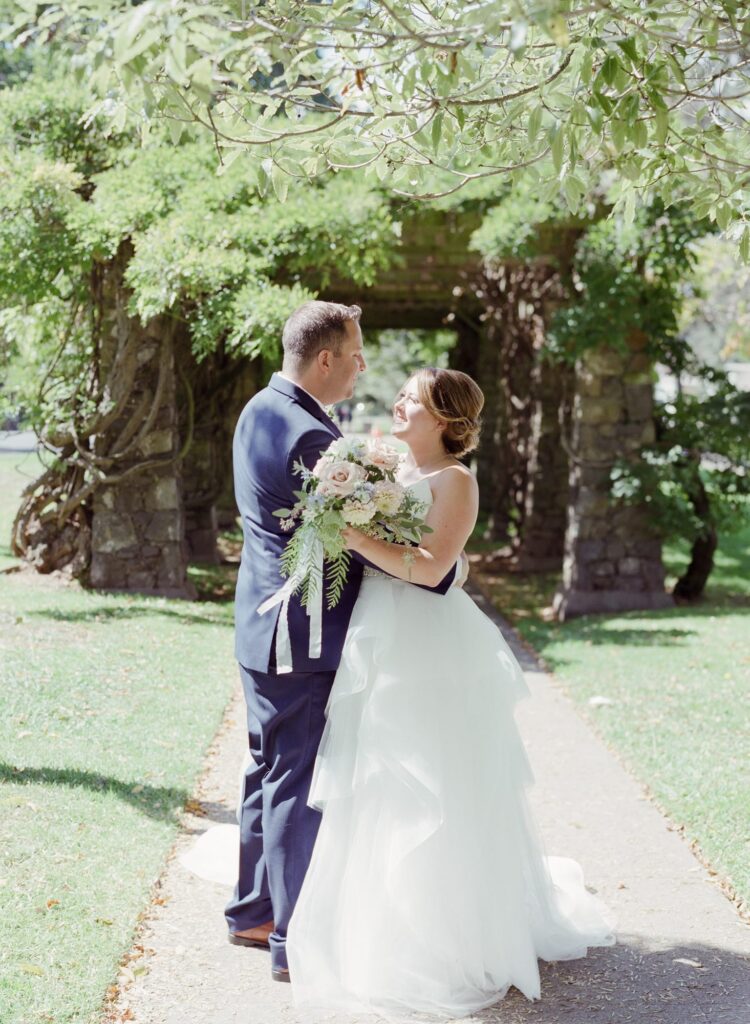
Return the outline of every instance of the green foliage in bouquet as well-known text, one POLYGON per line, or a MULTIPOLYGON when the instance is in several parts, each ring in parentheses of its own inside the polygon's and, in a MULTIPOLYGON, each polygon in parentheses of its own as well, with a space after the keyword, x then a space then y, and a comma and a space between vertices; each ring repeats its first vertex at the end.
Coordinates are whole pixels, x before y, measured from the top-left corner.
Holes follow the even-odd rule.
POLYGON ((342 438, 333 442, 312 470, 299 461, 293 468, 302 480, 302 488, 294 492, 297 500, 293 508, 282 508, 274 512, 291 535, 280 561, 281 574, 291 580, 294 592, 300 590, 302 605, 308 605, 326 581, 327 606, 332 609, 339 601, 346 579, 351 557, 344 544, 343 531, 347 526, 355 526, 372 537, 401 545, 417 545, 423 532, 431 532, 423 521, 426 506, 395 480, 399 454, 387 445, 342 438))

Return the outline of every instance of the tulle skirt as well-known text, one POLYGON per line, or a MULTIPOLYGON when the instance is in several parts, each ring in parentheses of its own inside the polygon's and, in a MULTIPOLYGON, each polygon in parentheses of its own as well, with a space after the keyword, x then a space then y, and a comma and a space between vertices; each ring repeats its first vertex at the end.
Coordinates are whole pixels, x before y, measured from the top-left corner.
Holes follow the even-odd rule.
POLYGON ((461 589, 442 597, 383 577, 367 576, 363 581, 327 709, 327 722, 317 759, 309 802, 324 812, 312 859, 288 932, 287 947, 295 1003, 303 1007, 371 1011, 397 1019, 418 1012, 443 1017, 460 1017, 496 1002, 514 984, 529 1000, 541 997, 538 961, 584 957, 588 947, 613 944, 613 919, 608 909, 585 889, 580 865, 567 858, 546 856, 524 793, 534 778, 512 714, 515 702, 529 694, 520 667, 498 629, 461 589))

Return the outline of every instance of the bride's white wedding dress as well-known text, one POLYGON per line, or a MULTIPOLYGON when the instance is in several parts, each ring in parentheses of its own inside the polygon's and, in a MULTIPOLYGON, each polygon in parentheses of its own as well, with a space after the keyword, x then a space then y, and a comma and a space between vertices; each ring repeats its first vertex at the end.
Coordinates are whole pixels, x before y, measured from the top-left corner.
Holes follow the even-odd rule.
MULTIPOLYGON (((529 693, 521 669, 499 630, 463 590, 454 587, 444 597, 368 570, 361 586, 327 708, 327 724, 319 750, 309 801, 324 812, 312 858, 288 931, 287 950, 295 1002, 304 1008, 334 1008, 402 1017, 416 1011, 444 1017, 460 1017, 498 1001, 513 984, 529 999, 540 998, 539 961, 584 957, 588 947, 614 944, 613 918, 603 903, 585 889, 580 865, 567 858, 546 856, 524 793, 534 779, 513 716, 514 703, 529 693)), ((226 827, 211 830, 183 863, 198 873, 223 879, 222 860, 236 865, 237 840, 226 827)), ((433 500, 428 482, 411 485, 424 502, 433 500)))
MULTIPOLYGON (((605 906, 585 889, 580 865, 568 858, 546 857, 524 795, 533 777, 513 716, 513 703, 529 693, 521 670, 499 630, 463 590, 454 587, 444 597, 367 570, 355 607, 330 698, 309 801, 324 812, 312 859, 288 932, 287 951, 296 1004, 403 1015, 413 1010, 456 1018, 496 1002, 513 984, 531 1000, 541 996, 537 958, 556 960, 583 957, 590 946, 613 944, 613 921, 605 906)), ((427 480, 411 486, 425 503, 433 499, 427 480)))

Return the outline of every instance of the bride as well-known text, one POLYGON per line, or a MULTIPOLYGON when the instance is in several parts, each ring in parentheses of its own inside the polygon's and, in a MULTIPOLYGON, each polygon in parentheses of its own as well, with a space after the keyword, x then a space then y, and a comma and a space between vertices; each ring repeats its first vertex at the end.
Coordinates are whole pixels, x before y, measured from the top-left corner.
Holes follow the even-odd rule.
POLYGON ((287 948, 294 999, 299 1006, 401 1014, 419 1011, 448 1018, 465 1015, 498 1001, 513 984, 530 1000, 541 997, 538 961, 582 958, 589 947, 615 942, 608 909, 585 889, 579 864, 566 858, 546 857, 524 794, 533 777, 513 717, 513 703, 528 694, 520 667, 497 628, 459 587, 443 597, 407 583, 434 584, 453 566, 475 526, 478 506, 477 481, 458 459, 477 446, 483 395, 473 379, 458 371, 424 368, 410 377, 394 403, 393 434, 409 446, 399 478, 429 506, 423 543, 408 549, 347 529, 346 545, 378 568, 366 569, 331 694, 308 802, 323 814, 308 873, 288 929, 287 948))

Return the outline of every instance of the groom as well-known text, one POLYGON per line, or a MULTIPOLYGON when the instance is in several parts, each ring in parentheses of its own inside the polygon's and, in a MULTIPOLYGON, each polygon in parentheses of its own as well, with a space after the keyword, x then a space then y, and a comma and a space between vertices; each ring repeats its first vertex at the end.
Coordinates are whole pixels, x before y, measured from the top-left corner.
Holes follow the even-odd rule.
MULTIPOLYGON (((307 806, 313 768, 325 721, 325 711, 364 566, 353 559, 337 606, 323 611, 321 656, 309 657, 309 619, 298 595, 291 598, 288 611, 292 672, 277 670, 276 646, 279 606, 260 616, 256 610, 283 585, 278 562, 289 538, 273 511, 291 507, 302 482, 293 467, 298 460, 311 469, 323 451, 342 434, 325 410, 326 405, 351 399, 358 375, 366 369, 359 319, 360 307, 312 300, 299 307, 286 322, 282 337, 284 355, 282 369, 244 408, 235 431, 233 450, 235 493, 242 519, 244 540, 235 604, 236 652, 246 700, 249 745, 253 760, 246 770, 240 820, 240 859, 238 883, 225 911, 231 943, 270 948, 274 980, 289 981, 285 946, 287 928, 310 860, 320 820, 319 812, 307 806)), ((454 579, 453 569, 434 591, 446 593, 454 579)))

